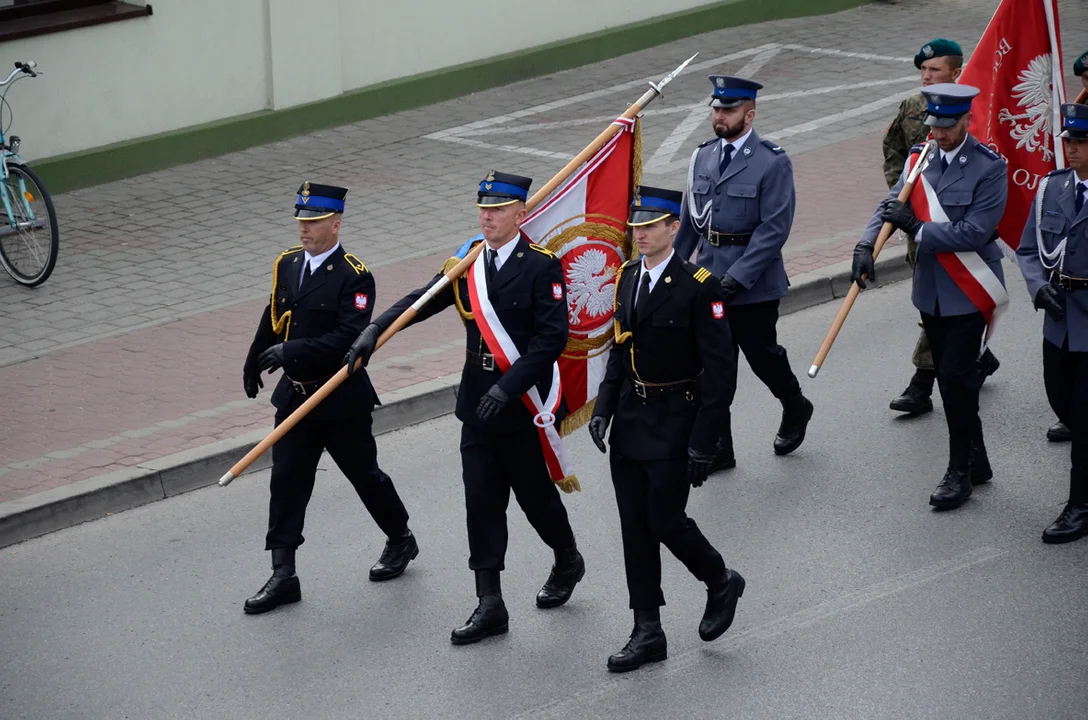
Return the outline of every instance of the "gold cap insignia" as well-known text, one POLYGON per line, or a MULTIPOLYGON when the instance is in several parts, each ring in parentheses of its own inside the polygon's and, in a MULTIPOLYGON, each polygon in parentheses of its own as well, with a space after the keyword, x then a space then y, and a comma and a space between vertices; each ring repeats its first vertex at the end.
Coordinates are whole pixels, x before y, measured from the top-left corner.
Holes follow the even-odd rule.
POLYGON ((637 184, 634 188, 634 206, 641 206, 641 194, 640 196, 641 189, 637 184))
POLYGON ((303 184, 303 188, 301 194, 306 199, 310 194, 310 184, 308 181, 303 184))
POLYGON ((490 183, 485 183, 485 185, 484 185, 486 190, 491 190, 492 188, 492 184, 490 183))
POLYGON ((494 174, 494 170, 489 170, 489 172, 486 178, 484 179, 489 182, 490 182, 495 180, 494 174))

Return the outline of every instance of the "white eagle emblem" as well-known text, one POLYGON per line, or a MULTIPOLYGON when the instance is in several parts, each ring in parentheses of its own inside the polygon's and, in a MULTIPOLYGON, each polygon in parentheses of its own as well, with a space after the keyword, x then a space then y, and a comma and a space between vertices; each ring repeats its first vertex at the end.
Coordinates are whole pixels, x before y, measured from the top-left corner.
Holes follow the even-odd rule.
POLYGON ((572 326, 580 325, 583 312, 591 319, 612 313, 615 294, 615 284, 613 280, 617 268, 608 265, 608 258, 605 252, 595 249, 588 249, 572 261, 567 270, 568 282, 568 299, 569 321, 572 326))
POLYGON ((1052 124, 1052 60, 1049 54, 1037 56, 1019 76, 1020 83, 1012 89, 1020 108, 1027 110, 1023 114, 1014 115, 1006 108, 1001 109, 998 116, 999 122, 1008 123, 1013 126, 1010 132, 1013 139, 1017 141, 1017 149, 1026 148, 1030 153, 1042 149, 1044 161, 1050 162, 1054 156, 1051 146, 1052 124))

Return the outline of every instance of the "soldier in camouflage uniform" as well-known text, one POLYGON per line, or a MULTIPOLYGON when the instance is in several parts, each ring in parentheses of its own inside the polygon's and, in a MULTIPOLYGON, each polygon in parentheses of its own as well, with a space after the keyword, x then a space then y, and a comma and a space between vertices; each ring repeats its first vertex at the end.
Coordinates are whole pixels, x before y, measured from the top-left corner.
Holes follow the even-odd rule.
MULTIPOLYGON (((899 179, 912 146, 924 142, 931 131, 925 123, 927 105, 923 95, 919 92, 903 101, 895 118, 890 125, 883 139, 884 175, 890 189, 899 179)), ((928 340, 923 329, 911 359, 917 370, 905 391, 890 403, 891 409, 915 415, 927 413, 933 410, 931 397, 935 378, 934 364, 928 340)), ((949 40, 938 38, 923 46, 915 57, 915 65, 920 71, 923 87, 940 83, 954 83, 962 72, 963 52, 958 44, 949 40)), ((983 377, 995 372, 999 363, 988 348, 979 361, 983 377)), ((914 267, 918 243, 907 236, 908 262, 914 267)))
POLYGON ((1083 86, 1085 90, 1088 90, 1088 72, 1085 71, 1088 69, 1088 52, 1084 52, 1074 63, 1074 72, 1076 76, 1080 77, 1083 86))

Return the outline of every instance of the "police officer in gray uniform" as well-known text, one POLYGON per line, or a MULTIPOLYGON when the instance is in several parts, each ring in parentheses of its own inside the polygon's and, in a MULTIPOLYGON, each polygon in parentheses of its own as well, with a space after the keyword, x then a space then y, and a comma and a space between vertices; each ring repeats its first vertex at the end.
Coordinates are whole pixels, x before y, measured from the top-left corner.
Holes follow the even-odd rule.
POLYGON ((924 146, 912 147, 911 158, 930 161, 923 173, 948 217, 948 222, 924 222, 916 217, 910 205, 896 200, 909 172, 909 159, 903 173, 874 214, 853 254, 852 279, 864 288, 866 278, 873 279, 873 245, 884 222, 890 222, 920 243, 913 275, 912 301, 918 310, 931 345, 949 433, 950 459, 945 475, 929 501, 936 509, 950 509, 960 506, 970 497, 973 486, 991 480, 992 473, 986 453, 978 407, 979 389, 984 378, 977 361, 983 351, 987 320, 943 266, 937 253, 976 251, 1003 287, 1002 253, 995 243, 996 227, 1004 212, 1007 195, 1007 168, 1002 158, 969 134, 971 101, 980 91, 975 87, 953 84, 937 84, 921 89, 927 101, 927 122, 939 147, 929 158, 918 158, 924 146))
POLYGON ((1043 376, 1047 395, 1054 412, 1072 434, 1070 489, 1067 505, 1057 520, 1044 531, 1042 538, 1045 543, 1066 543, 1088 535, 1088 253, 1088 135, 1088 105, 1067 104, 1062 106, 1063 125, 1069 168, 1052 172, 1042 182, 1035 199, 1017 251, 1018 260, 1036 309, 1044 309, 1043 376))
MULTIPOLYGON (((778 344, 776 329, 780 299, 788 294, 789 285, 781 252, 791 229, 795 206, 792 163, 782 148, 761 139, 752 127, 756 112, 756 94, 763 85, 746 79, 713 75, 712 122, 717 138, 700 145, 692 155, 680 227, 673 246, 681 259, 688 260, 696 252, 695 262, 721 279, 736 356, 741 349, 753 370, 783 406, 782 421, 773 445, 776 455, 787 455, 802 444, 814 407, 803 395, 798 380, 791 370, 785 349, 778 344)), ((736 467, 729 417, 726 413, 719 453, 711 470, 736 467)))

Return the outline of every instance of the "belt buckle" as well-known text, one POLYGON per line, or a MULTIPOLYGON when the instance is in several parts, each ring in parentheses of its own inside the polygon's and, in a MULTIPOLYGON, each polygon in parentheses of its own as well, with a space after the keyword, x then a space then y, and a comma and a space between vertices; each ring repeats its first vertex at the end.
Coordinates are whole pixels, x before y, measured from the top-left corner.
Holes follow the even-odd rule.
POLYGON ((720 233, 709 231, 707 236, 708 242, 711 246, 716 247, 720 247, 720 233))
POLYGON ((635 380, 633 384, 636 395, 643 399, 647 399, 647 389, 645 384, 639 381, 635 380))
POLYGON ((303 396, 307 396, 307 391, 304 384, 289 378, 296 391, 303 396))
POLYGON ((1059 281, 1059 287, 1064 290, 1068 292, 1072 292, 1072 277, 1060 273, 1058 277, 1059 281))
POLYGON ((496 369, 494 354, 485 353, 481 355, 481 368, 486 371, 495 371, 496 369))

